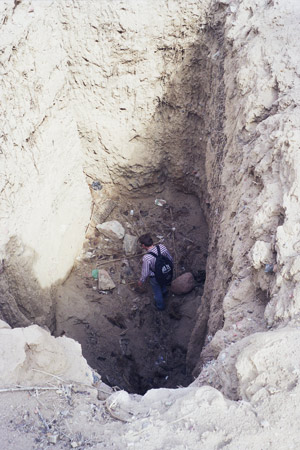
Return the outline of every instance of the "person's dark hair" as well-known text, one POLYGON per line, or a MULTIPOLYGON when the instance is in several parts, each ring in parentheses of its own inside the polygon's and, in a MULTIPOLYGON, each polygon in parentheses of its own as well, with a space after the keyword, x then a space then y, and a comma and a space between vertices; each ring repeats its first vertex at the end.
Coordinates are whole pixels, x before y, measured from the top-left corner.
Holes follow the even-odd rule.
POLYGON ((147 247, 151 246, 153 243, 153 239, 151 237, 150 233, 147 233, 139 237, 139 240, 140 244, 144 244, 147 247))

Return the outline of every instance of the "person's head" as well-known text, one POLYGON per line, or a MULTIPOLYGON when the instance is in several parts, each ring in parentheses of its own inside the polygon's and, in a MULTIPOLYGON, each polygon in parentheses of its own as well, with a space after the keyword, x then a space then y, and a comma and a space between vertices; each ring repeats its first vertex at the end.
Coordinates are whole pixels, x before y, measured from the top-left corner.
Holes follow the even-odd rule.
POLYGON ((139 243, 141 244, 142 248, 143 246, 149 248, 147 247, 151 247, 153 244, 153 240, 150 234, 151 233, 147 233, 139 237, 139 243))

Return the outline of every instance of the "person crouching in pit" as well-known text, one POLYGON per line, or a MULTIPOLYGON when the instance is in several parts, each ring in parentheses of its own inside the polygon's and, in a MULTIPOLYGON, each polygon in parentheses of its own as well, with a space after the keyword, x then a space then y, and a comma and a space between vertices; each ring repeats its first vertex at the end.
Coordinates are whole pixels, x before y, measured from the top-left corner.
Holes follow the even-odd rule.
POLYGON ((164 297, 168 294, 167 285, 171 283, 173 274, 173 259, 168 250, 163 244, 153 245, 153 240, 150 234, 148 233, 139 237, 139 242, 142 248, 148 252, 143 257, 141 276, 138 282, 139 287, 141 287, 148 277, 149 277, 154 296, 156 309, 161 311, 165 309, 165 304, 164 297))

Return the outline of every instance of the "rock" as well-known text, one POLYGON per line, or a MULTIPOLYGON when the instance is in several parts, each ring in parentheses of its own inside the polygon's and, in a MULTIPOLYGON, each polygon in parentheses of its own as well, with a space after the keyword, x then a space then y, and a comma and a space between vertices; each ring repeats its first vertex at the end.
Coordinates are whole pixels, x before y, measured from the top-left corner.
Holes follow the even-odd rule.
POLYGON ((7 329, 11 329, 10 325, 5 322, 6 321, 0 320, 0 329, 7 328, 7 329))
POLYGON ((93 379, 92 372, 82 354, 80 345, 72 339, 70 339, 65 336, 55 338, 47 331, 37 325, 33 325, 26 328, 13 328, 15 329, 3 328, 0 329, 0 346, 1 350, 0 367, 0 382, 1 386, 9 386, 17 384, 27 385, 44 384, 50 380, 53 381, 53 376, 58 375, 68 380, 81 383, 92 386, 93 379), (36 368, 40 369, 35 372, 36 368))
POLYGON ((173 293, 178 295, 187 293, 191 291, 195 286, 195 281, 193 276, 192 273, 188 272, 181 275, 174 280, 171 284, 171 290, 173 293))
POLYGON ((103 233, 106 237, 113 239, 123 239, 125 234, 125 231, 123 227, 118 221, 114 220, 106 222, 105 222, 96 226, 99 232, 103 233))
POLYGON ((115 288, 116 286, 115 284, 106 270, 102 269, 99 269, 98 274, 98 289, 101 290, 110 290, 115 288))
POLYGON ((49 434, 48 437, 48 442, 54 444, 56 444, 58 439, 58 435, 54 434, 49 434))
POLYGON ((132 255, 136 253, 138 237, 127 234, 125 234, 124 240, 123 243, 124 251, 126 255, 132 255))
POLYGON ((97 223, 103 223, 108 217, 117 205, 113 200, 109 199, 104 202, 100 203, 96 203, 96 204, 93 216, 93 221, 97 223))
POLYGON ((272 260, 272 245, 273 244, 262 241, 256 241, 250 252, 250 259, 252 264, 255 269, 259 269, 262 266, 268 263, 272 260))

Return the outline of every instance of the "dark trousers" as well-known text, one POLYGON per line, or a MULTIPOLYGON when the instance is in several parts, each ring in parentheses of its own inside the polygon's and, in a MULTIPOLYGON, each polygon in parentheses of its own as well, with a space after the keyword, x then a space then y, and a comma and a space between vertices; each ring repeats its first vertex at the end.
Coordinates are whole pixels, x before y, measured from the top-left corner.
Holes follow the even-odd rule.
POLYGON ((163 296, 167 293, 167 287, 165 286, 160 286, 160 284, 156 281, 155 277, 150 277, 150 283, 154 294, 155 304, 157 309, 160 310, 164 310, 165 308, 165 304, 163 296))

